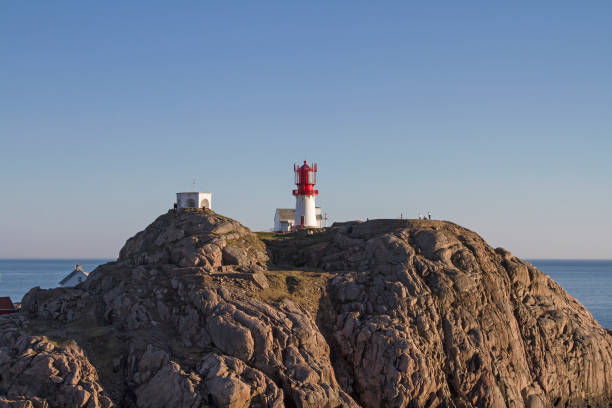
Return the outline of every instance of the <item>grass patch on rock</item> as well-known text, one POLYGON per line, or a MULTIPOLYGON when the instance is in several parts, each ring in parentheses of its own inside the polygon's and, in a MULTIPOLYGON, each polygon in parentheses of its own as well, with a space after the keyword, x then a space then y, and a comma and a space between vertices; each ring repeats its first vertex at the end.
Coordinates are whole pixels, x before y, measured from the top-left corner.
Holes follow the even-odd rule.
POLYGON ((288 299, 302 306, 310 313, 313 318, 317 316, 319 311, 321 298, 326 295, 326 288, 328 280, 333 277, 333 274, 309 268, 287 270, 286 269, 278 270, 269 270, 264 273, 269 283, 269 288, 252 292, 251 295, 267 303, 271 303, 288 299))

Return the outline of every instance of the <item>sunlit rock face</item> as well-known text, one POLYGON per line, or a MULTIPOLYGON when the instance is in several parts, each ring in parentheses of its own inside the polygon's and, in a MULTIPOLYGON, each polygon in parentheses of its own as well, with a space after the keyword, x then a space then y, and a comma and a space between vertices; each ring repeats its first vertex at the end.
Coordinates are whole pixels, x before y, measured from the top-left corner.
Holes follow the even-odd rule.
POLYGON ((254 234, 239 223, 206 209, 165 213, 144 230, 128 240, 116 262, 100 266, 79 287, 48 290, 33 289, 25 296, 21 313, 0 318, 0 407, 433 407, 608 407, 612 396, 612 337, 593 319, 587 310, 542 272, 504 250, 490 248, 477 234, 449 222, 434 221, 379 220, 338 224, 328 229, 287 234, 254 234))

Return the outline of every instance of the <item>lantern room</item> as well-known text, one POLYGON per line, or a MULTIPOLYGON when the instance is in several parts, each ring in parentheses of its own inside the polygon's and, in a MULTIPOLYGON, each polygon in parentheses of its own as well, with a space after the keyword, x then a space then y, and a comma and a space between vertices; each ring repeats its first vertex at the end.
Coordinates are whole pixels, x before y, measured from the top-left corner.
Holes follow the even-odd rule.
POLYGON ((304 161, 302 167, 294 164, 295 184, 299 187, 293 191, 293 195, 318 196, 318 190, 313 189, 316 182, 317 166, 316 162, 312 167, 308 165, 307 161, 304 161))

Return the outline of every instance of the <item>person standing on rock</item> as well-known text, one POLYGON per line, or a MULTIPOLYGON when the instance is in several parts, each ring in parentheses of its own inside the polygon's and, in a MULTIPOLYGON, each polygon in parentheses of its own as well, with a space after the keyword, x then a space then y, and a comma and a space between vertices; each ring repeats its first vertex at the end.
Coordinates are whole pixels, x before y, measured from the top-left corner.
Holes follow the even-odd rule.
POLYGON ((423 219, 423 215, 420 213, 419 212, 418 219, 421 220, 423 219))
POLYGON ((431 220, 431 211, 428 211, 428 219, 431 220))

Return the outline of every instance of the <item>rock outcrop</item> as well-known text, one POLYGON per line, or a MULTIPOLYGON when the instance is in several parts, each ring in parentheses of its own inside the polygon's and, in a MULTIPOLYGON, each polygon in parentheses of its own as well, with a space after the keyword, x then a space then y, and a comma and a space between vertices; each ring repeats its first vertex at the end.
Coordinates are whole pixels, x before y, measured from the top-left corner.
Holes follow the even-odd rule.
POLYGON ((104 392, 95 369, 78 346, 72 343, 58 344, 42 336, 32 336, 27 333, 28 322, 20 315, 10 319, 0 319, 0 407, 29 407, 38 408, 62 406, 69 407, 112 407, 112 401, 104 392))
POLYGON ((117 261, 98 267, 79 287, 48 290, 32 289, 23 299, 22 314, 0 318, 0 407, 360 407, 607 407, 612 400, 612 336, 594 320, 587 310, 542 272, 500 248, 492 249, 477 234, 446 221, 379 220, 345 223, 315 233, 255 234, 235 221, 205 209, 164 214, 125 244, 117 261))
POLYGON ((475 234, 451 223, 432 221, 399 222, 382 220, 341 226, 327 247, 309 261, 315 266, 345 271, 331 280, 330 287, 336 318, 330 341, 336 353, 336 374, 344 390, 366 407, 436 406, 445 405, 488 407, 608 406, 612 393, 612 338, 592 317, 586 309, 547 276, 528 263, 520 260, 501 248, 494 250, 475 234))

